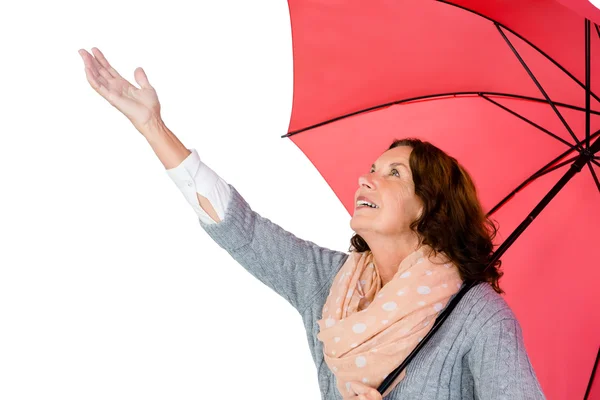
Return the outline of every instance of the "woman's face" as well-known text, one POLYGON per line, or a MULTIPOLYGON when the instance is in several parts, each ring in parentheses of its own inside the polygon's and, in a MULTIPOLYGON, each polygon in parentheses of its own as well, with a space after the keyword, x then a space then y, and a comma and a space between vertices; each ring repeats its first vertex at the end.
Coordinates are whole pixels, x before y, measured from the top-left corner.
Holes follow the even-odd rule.
POLYGON ((422 209, 422 203, 415 194, 413 181, 409 163, 409 158, 413 148, 407 146, 399 146, 384 152, 375 162, 369 173, 360 176, 358 181, 359 187, 355 194, 354 201, 354 212, 350 223, 351 229, 365 239, 373 234, 392 236, 401 236, 411 231, 408 225, 418 218, 422 209), (375 204, 377 208, 357 204, 360 197, 366 197, 370 202, 375 204))

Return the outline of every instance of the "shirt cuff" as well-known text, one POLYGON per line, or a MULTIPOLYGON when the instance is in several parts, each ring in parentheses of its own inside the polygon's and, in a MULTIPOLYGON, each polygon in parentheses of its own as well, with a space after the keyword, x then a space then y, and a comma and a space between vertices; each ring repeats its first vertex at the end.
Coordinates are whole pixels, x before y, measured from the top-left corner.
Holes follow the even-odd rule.
POLYGON ((196 149, 192 148, 189 155, 181 164, 174 168, 166 170, 167 173, 181 191, 200 219, 207 224, 216 223, 202 208, 199 204, 196 194, 196 192, 208 199, 219 217, 222 221, 231 196, 229 185, 211 169, 201 161, 196 149))

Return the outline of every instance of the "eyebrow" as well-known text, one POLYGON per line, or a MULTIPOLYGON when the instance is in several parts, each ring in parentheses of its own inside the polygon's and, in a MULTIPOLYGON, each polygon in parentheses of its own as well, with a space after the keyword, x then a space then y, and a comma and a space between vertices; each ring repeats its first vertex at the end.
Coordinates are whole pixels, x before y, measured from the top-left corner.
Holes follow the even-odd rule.
MULTIPOLYGON (((408 168, 404 163, 399 162, 395 162, 390 164, 389 163, 389 167, 392 167, 400 165, 405 167, 408 168)), ((375 164, 372 164, 371 168, 375 168, 375 164)))

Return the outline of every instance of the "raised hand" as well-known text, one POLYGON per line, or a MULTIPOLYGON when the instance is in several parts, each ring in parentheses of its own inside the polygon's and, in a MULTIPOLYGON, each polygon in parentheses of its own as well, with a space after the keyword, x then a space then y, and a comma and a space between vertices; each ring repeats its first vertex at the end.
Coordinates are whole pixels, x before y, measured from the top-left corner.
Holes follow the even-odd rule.
POLYGON ((140 88, 134 86, 120 75, 108 62, 100 50, 94 47, 92 49, 93 55, 82 49, 78 50, 84 62, 86 75, 88 81, 94 90, 125 115, 143 135, 154 124, 161 121, 160 110, 160 104, 155 89, 151 86, 145 73, 141 67, 135 68, 134 75, 135 79, 140 88))

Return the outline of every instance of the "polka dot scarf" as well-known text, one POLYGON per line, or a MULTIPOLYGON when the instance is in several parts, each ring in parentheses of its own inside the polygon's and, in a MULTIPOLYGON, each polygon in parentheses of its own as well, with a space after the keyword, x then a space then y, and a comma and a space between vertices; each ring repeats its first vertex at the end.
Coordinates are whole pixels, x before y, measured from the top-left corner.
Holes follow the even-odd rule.
MULTIPOLYGON (((423 246, 402 260, 393 278, 383 288, 380 276, 373 262, 371 252, 352 252, 336 276, 324 306, 321 319, 317 321, 320 329, 317 338, 324 343, 324 360, 336 376, 338 389, 344 397, 352 394, 348 382, 359 381, 376 389, 389 374, 396 369, 432 327, 437 316, 449 301, 451 296, 459 291, 462 283, 457 267, 445 259, 442 253, 433 258, 430 246, 423 246)), ((405 376, 405 369, 383 395, 385 397, 405 376)))

